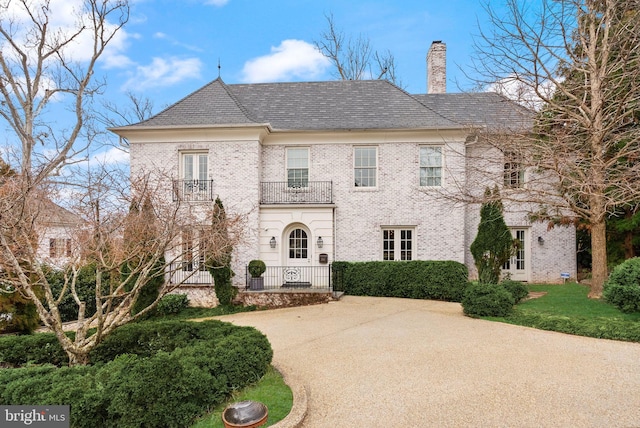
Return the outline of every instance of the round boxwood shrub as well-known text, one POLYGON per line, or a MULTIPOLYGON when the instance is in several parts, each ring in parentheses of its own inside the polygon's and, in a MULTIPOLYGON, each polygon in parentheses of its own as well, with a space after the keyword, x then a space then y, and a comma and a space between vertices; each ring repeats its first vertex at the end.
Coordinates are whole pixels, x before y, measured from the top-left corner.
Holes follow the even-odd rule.
POLYGON ((633 258, 627 260, 614 268, 608 280, 604 283, 603 296, 605 300, 627 313, 640 311, 640 258, 633 258))
POLYGON ((522 282, 506 279, 499 284, 504 287, 508 292, 510 292, 514 299, 514 303, 516 304, 526 297, 527 297, 529 292, 527 288, 522 282))
POLYGON ((266 264, 261 260, 251 260, 248 265, 248 270, 251 276, 251 277, 256 278, 260 277, 266 270, 266 264))
POLYGON ((465 315, 474 317, 489 316, 500 317, 505 316, 512 312, 514 303, 514 298, 502 285, 477 283, 469 286, 465 292, 462 302, 463 311, 465 315))
POLYGON ((159 301, 155 309, 155 316, 163 316, 180 313, 184 309, 186 309, 189 305, 189 300, 187 294, 167 294, 159 301))

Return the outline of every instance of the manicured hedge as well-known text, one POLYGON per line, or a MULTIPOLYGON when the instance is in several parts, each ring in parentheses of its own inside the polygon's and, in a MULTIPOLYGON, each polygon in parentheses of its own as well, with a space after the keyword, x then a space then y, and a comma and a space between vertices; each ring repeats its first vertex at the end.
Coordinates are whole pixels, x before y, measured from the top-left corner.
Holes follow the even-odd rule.
POLYGON ((640 312, 640 258, 636 257, 627 260, 614 268, 608 279, 604 284, 603 295, 604 299, 617 307, 622 311, 627 313, 640 312))
POLYGON ((68 365, 68 357, 60 345, 56 337, 53 333, 37 333, 39 334, 0 337, 0 364, 7 366, 16 367, 32 364, 40 365, 45 364, 52 364, 56 366, 68 365))
POLYGON ((473 317, 489 316, 498 317, 502 317, 506 316, 512 312, 515 301, 514 297, 506 288, 501 285, 488 283, 474 283, 468 287, 462 300, 463 314, 473 317))
POLYGON ((91 353, 92 365, 80 367, 56 367, 52 365, 13 369, 0 369, 0 404, 21 404, 25 405, 48 404, 71 404, 72 427, 186 427, 206 410, 222 402, 234 391, 260 379, 266 371, 272 359, 272 349, 266 337, 253 328, 236 326, 218 321, 208 321, 200 323, 177 321, 131 323, 117 330, 91 353))
POLYGON ((536 313, 516 308, 511 314, 502 320, 506 322, 535 328, 543 330, 547 330, 588 337, 635 342, 640 342, 640 322, 615 319, 582 318, 573 316, 571 317, 536 313))
POLYGON ((508 291, 513 297, 515 305, 522 301, 526 297, 527 297, 529 293, 528 288, 521 282, 508 279, 501 281, 500 285, 508 291))
POLYGON ((333 262, 332 269, 334 290, 343 291, 347 294, 352 295, 410 298, 439 300, 460 302, 468 283, 468 271, 465 265, 454 261, 375 261, 371 262, 333 262))

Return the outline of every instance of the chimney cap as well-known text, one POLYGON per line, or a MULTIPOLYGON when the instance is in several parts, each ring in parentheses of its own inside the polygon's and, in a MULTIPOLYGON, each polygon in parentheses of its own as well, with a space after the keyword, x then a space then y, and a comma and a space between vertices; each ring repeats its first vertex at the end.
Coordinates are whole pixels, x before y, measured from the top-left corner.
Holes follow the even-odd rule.
POLYGON ((441 44, 442 42, 442 40, 435 40, 431 43, 434 44, 441 44))

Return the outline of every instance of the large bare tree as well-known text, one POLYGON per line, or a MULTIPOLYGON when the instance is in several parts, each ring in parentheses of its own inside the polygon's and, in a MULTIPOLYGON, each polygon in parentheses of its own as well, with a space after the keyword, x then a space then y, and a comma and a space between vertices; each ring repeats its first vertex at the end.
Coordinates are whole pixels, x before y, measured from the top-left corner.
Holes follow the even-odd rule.
MULTIPOLYGON (((97 63, 128 20, 129 6, 126 0, 0 0, 0 117, 11 132, 7 136, 6 160, 13 168, 11 174, 3 173, 0 177, 0 292, 18 293, 33 302, 42 323, 57 336, 72 365, 87 363, 90 350, 117 327, 145 315, 161 298, 189 277, 181 269, 193 253, 182 241, 183 226, 198 224, 211 228, 212 220, 206 220, 206 206, 196 219, 173 199, 168 177, 133 177, 129 188, 129 177, 117 177, 102 168, 90 169, 86 177, 76 177, 72 188, 75 212, 83 218, 81 225, 67 231, 74 243, 62 290, 53 289, 38 251, 40 239, 46 229, 46 205, 61 182, 54 177, 71 165, 87 159, 89 147, 99 132, 94 104, 107 83, 98 77, 97 63), (76 287, 79 269, 88 264, 95 266, 95 312, 91 314, 76 287), (65 335, 59 305, 70 294, 79 308, 74 340, 65 335), (144 287, 159 277, 167 281, 155 300, 140 310, 133 310, 144 287)), ((232 245, 242 228, 227 224, 229 243, 215 242, 217 246, 232 245)), ((135 111, 146 115, 151 107, 141 103, 135 111)), ((217 248, 205 242, 205 253, 216 253, 217 248)), ((240 217, 228 216, 229 222, 239 225, 240 217)))
POLYGON ((53 288, 42 259, 38 254, 38 237, 47 226, 40 220, 48 206, 44 192, 24 193, 20 176, 6 177, 0 186, 0 269, 0 290, 19 293, 32 301, 43 324, 57 336, 72 365, 88 363, 88 353, 117 327, 142 317, 154 308, 161 298, 198 273, 196 269, 184 272, 184 266, 194 263, 192 249, 185 247, 182 237, 186 227, 200 224, 206 236, 220 236, 219 228, 225 230, 224 240, 202 241, 198 257, 213 257, 224 248, 233 247, 242 236, 243 216, 228 216, 223 224, 212 222, 213 202, 206 213, 195 216, 171 198, 171 190, 167 191, 166 183, 171 181, 136 177, 130 188, 121 193, 110 181, 113 177, 103 174, 92 178, 91 186, 74 196, 77 201, 74 212, 79 213, 84 221, 67 232, 73 242, 73 253, 64 271, 64 283, 61 289, 53 288), (76 286, 80 269, 86 266, 95 266, 96 279, 93 296, 96 310, 92 314, 85 311, 89 302, 85 301, 76 286), (78 317, 74 327, 75 337, 70 339, 66 334, 59 307, 62 301, 70 294, 78 308, 78 317), (159 279, 161 284, 156 299, 143 307, 135 306, 146 285, 159 279))
POLYGON ((337 27, 332 14, 325 15, 328 27, 322 33, 320 39, 314 42, 315 46, 323 55, 329 59, 335 68, 336 77, 342 80, 383 79, 399 85, 397 78, 395 59, 390 51, 380 53, 372 49, 370 40, 362 35, 358 35, 355 39, 350 36, 346 36, 344 32, 337 27))
POLYGON ((533 219, 548 221, 550 225, 567 224, 582 224, 590 230, 592 253, 592 279, 590 297, 600 297, 603 284, 607 277, 606 219, 620 207, 637 205, 640 200, 640 129, 637 111, 640 106, 640 14, 636 0, 545 0, 535 3, 518 0, 507 0, 505 9, 494 9, 488 6, 489 26, 482 28, 476 43, 475 69, 477 81, 484 87, 497 88, 507 95, 526 103, 537 112, 534 128, 524 133, 505 128, 498 138, 486 136, 486 143, 503 155, 496 157, 498 163, 527 171, 528 179, 524 185, 515 185, 517 176, 505 177, 512 185, 510 191, 502 193, 503 199, 529 203, 533 219))
POLYGON ((0 3, 0 67, 2 71, 0 78, 0 115, 10 127, 17 142, 14 153, 18 159, 17 171, 29 186, 37 186, 66 165, 78 161, 91 139, 93 113, 91 106, 94 96, 100 94, 105 82, 95 77, 98 60, 129 18, 129 6, 127 0, 80 0, 68 3, 49 0, 11 0, 0 3))

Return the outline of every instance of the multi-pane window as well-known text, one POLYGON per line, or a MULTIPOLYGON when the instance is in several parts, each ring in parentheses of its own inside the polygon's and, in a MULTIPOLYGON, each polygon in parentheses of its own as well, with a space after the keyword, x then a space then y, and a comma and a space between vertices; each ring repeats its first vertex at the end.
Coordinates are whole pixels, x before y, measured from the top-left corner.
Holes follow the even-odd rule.
POLYGON ((413 260, 414 254, 413 255, 414 248, 413 241, 414 237, 414 233, 413 229, 402 229, 404 228, 390 229, 383 229, 383 260, 413 260))
POLYGON ((207 192, 209 188, 208 177, 208 155, 205 153, 182 153, 182 176, 185 196, 195 193, 207 192))
POLYGON ((309 173, 309 148, 287 148, 287 179, 288 187, 293 188, 308 187, 309 173))
POLYGON ((442 156, 442 147, 438 146, 428 146, 420 148, 420 186, 442 186, 442 171, 443 167, 442 156))
POLYGON ((525 270, 525 229, 518 229, 513 231, 515 236, 515 240, 517 245, 517 250, 514 256, 511 257, 503 266, 503 270, 509 270, 513 269, 518 270, 525 270))
POLYGON ((505 153, 504 172, 504 186, 507 188, 519 188, 523 186, 524 180, 524 170, 521 164, 518 159, 517 155, 513 153, 505 153))
POLYGON ((308 242, 307 233, 302 229, 294 229, 289 235, 289 259, 304 259, 308 258, 308 242))
POLYGON ((72 248, 71 239, 57 238, 49 238, 49 258, 56 258, 71 257, 72 253, 72 248))
POLYGON ((377 183, 376 181, 377 169, 377 147, 354 147, 354 169, 355 187, 376 187, 377 183))
POLYGON ((182 270, 190 272, 195 271, 204 271, 206 268, 206 232, 203 230, 185 229, 182 234, 182 270))

